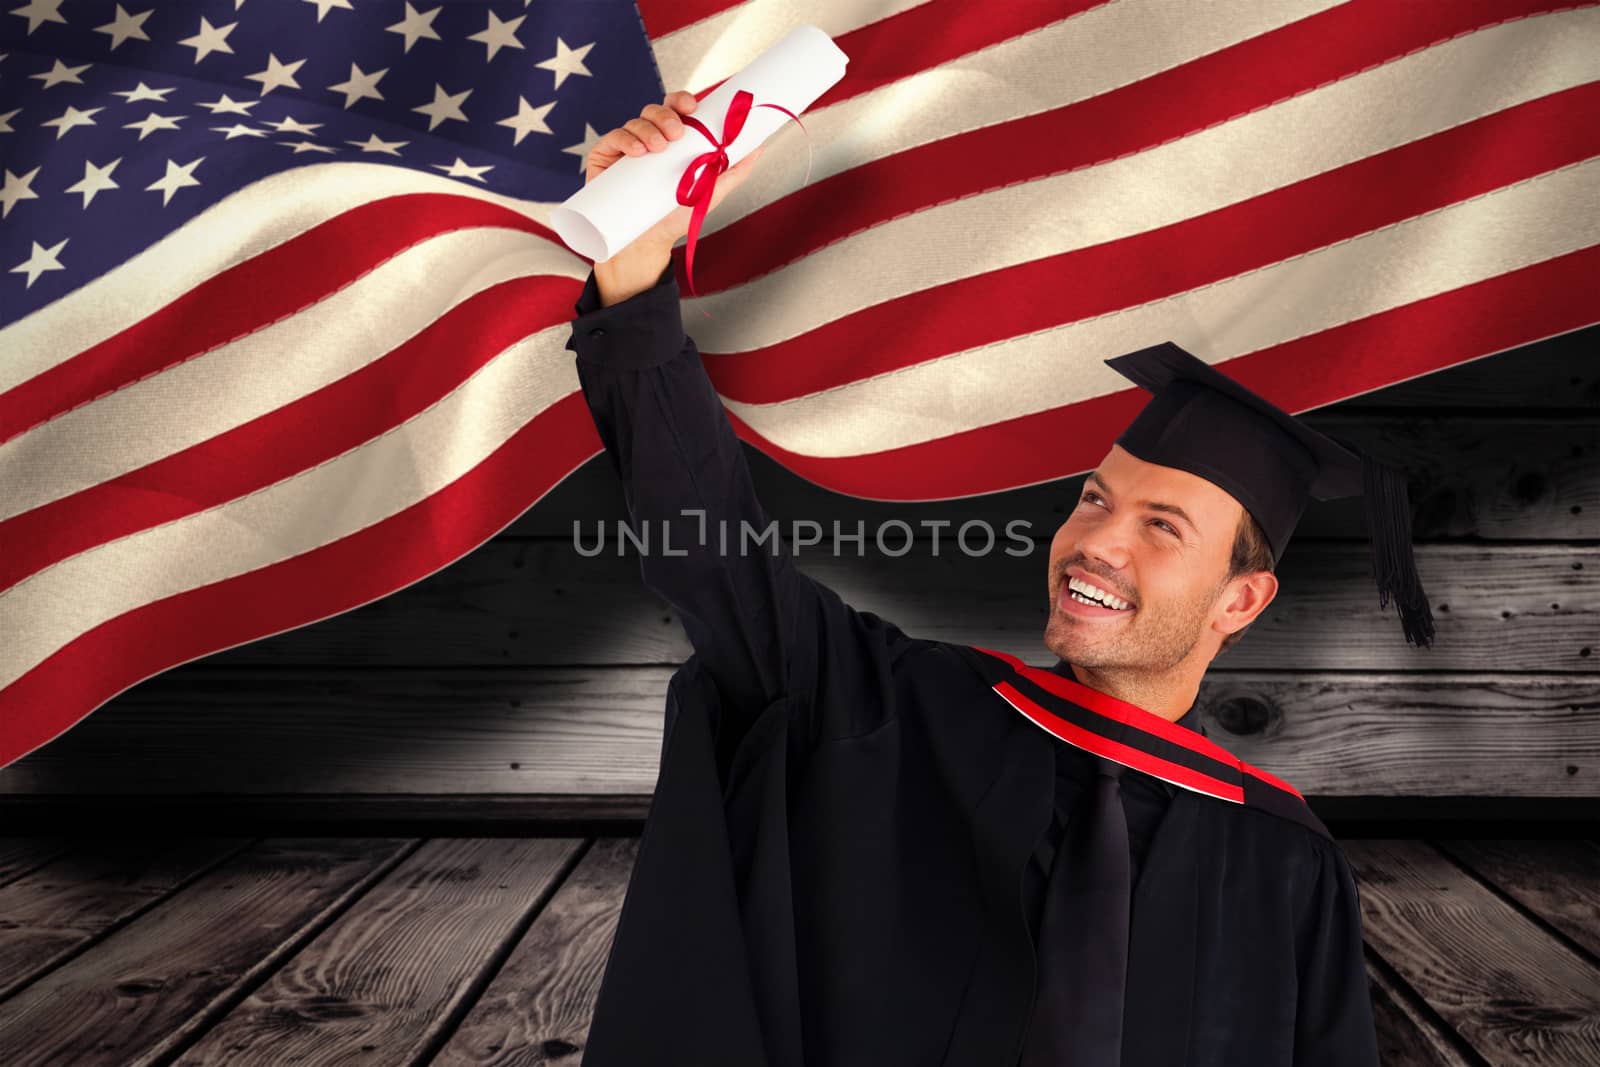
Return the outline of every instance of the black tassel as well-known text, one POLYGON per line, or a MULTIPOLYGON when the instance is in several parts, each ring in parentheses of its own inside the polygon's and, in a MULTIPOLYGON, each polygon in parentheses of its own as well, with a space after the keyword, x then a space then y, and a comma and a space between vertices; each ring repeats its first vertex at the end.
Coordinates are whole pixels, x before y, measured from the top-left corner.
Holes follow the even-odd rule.
POLYGON ((1434 634, 1434 623, 1428 599, 1420 583, 1412 552, 1412 529, 1407 482, 1404 475, 1373 458, 1358 448, 1362 458, 1364 493, 1369 534, 1372 543, 1373 567, 1380 594, 1380 607, 1387 607, 1390 596, 1394 597, 1407 641, 1412 645, 1431 647, 1434 634))

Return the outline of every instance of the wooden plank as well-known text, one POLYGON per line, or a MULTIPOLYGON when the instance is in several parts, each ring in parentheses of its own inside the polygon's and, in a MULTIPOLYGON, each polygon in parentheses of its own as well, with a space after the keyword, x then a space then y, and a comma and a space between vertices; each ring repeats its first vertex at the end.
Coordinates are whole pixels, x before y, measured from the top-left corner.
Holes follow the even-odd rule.
POLYGON ((576 1064, 587 1039, 592 1014, 637 850, 637 838, 605 838, 596 841, 547 906, 430 1067, 478 1067, 483 1064, 569 1062, 576 1064))
POLYGON ((466 1010, 530 915, 538 910, 583 842, 575 838, 478 838, 431 840, 418 849, 184 1054, 180 1062, 191 1067, 228 1063, 291 1062, 309 1067, 324 1064, 425 1062, 430 1047, 455 1016, 466 1010))
POLYGON ((1594 956, 1600 958, 1600 849, 1593 842, 1572 840, 1451 840, 1438 843, 1441 848, 1594 956))
POLYGON ((69 853, 0 889, 0 991, 1 1000, 168 895, 199 872, 249 844, 246 839, 182 838, 169 840, 122 839, 81 841, 69 853))
MULTIPOLYGON (((1522 416, 1432 413, 1425 407, 1409 407, 1402 413, 1358 411, 1342 404, 1299 416, 1306 425, 1350 440, 1406 471, 1414 517, 1413 534, 1420 541, 1459 537, 1565 540, 1591 537, 1600 496, 1600 419, 1580 415, 1522 416)), ((870 541, 879 523, 900 518, 929 541, 937 520, 949 521, 944 538, 965 522, 979 518, 1002 532, 1012 519, 1027 520, 1021 529, 1046 543, 1082 494, 1083 474, 965 499, 928 502, 876 501, 846 495, 807 481, 747 443, 744 449, 758 498, 786 532, 794 520, 814 519, 831 532, 834 520, 853 532, 857 521, 865 522, 870 541)), ((572 543, 576 521, 584 544, 593 543, 597 529, 605 528, 614 551, 616 522, 627 517, 620 484, 606 456, 597 453, 499 534, 499 539, 551 538, 572 543)), ((1311 503, 1295 529, 1298 539, 1366 537, 1364 504, 1359 497, 1311 503)), ((1364 405, 1376 394, 1355 401, 1364 405)))
MULTIPOLYGON (((511 795, 649 796, 659 768, 665 694, 672 667, 520 671, 378 672, 179 672, 147 682, 113 714, 101 713, 8 769, 0 793, 89 796, 227 792, 262 796, 399 794, 420 797, 480 796, 486 804, 511 795), (119 756, 135 744, 142 754, 136 768, 119 756)), ((1318 796, 1407 796, 1600 797, 1600 681, 1563 675, 1216 672, 1201 683, 1197 711, 1215 739, 1241 757, 1318 796)))
POLYGON ((90 951, 61 965, 0 1004, 0 1043, 10 1064, 128 1065, 163 1061, 241 997, 415 845, 405 840, 310 839, 266 841, 250 848, 118 930, 90 951))
POLYGON ((1490 1063, 1566 1064, 1593 1063, 1600 1054, 1600 970, 1511 907, 1428 844, 1414 841, 1348 840, 1342 845, 1359 881, 1366 943, 1447 1023, 1490 1063))
POLYGON ((1414 993, 1389 976, 1381 965, 1376 967, 1369 958, 1367 969, 1379 1046, 1379 1062, 1385 1067, 1479 1067, 1481 1060, 1466 1058, 1458 1047, 1461 1040, 1438 1021, 1414 993))
MULTIPOLYGON (((1216 662, 1219 667, 1282 670, 1532 670, 1600 674, 1600 546, 1419 545, 1418 568, 1433 605, 1439 635, 1431 650, 1406 645, 1394 607, 1380 608, 1367 546, 1315 542, 1291 545, 1278 572, 1280 591, 1243 640, 1216 662)), ((579 559, 570 543, 493 543, 408 589, 350 612, 186 665, 180 671, 253 665, 430 667, 678 664, 692 652, 686 636, 667 606, 641 585, 637 556, 579 559)), ((1045 548, 1024 556, 1008 556, 1002 540, 989 555, 966 556, 947 543, 937 557, 913 552, 902 557, 799 555, 802 570, 831 587, 858 610, 874 611, 914 636, 1000 648, 1033 662, 1046 656, 1040 642, 1047 616, 1045 548)), ((125 694, 105 706, 121 709, 125 694)))
POLYGON ((63 838, 34 837, 0 838, 0 886, 4 886, 37 869, 63 853, 70 847, 70 842, 63 838))

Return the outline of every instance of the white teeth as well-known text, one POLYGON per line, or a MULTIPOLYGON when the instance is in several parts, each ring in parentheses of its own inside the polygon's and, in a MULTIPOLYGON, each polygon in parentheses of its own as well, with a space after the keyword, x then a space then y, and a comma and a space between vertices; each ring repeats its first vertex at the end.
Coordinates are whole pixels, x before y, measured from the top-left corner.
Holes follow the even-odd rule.
POLYGON ((1130 607, 1129 603, 1113 595, 1075 577, 1069 576, 1069 589, 1081 595, 1080 599, 1086 599, 1090 602, 1100 604, 1119 610, 1125 610, 1130 607))

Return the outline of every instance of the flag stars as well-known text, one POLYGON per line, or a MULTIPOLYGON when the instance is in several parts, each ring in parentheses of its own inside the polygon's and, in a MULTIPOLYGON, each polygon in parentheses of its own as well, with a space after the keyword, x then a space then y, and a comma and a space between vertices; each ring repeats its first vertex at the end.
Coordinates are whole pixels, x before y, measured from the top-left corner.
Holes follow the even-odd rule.
POLYGON ((77 126, 95 125, 92 116, 104 107, 92 108, 84 111, 69 105, 66 110, 60 117, 42 122, 41 126, 53 126, 57 127, 56 139, 60 140, 68 131, 77 126))
POLYGON ((353 10, 349 0, 304 0, 304 2, 316 5, 318 9, 317 21, 319 25, 330 9, 337 8, 348 10, 353 10))
POLYGON ((550 134, 554 133, 545 121, 546 114, 555 106, 554 102, 535 108, 529 104, 525 98, 518 97, 519 107, 517 114, 498 121, 498 125, 507 126, 515 131, 514 145, 520 145, 525 136, 531 132, 550 134))
POLYGON ((586 76, 593 76, 582 62, 593 46, 593 42, 574 50, 565 45, 564 41, 558 36, 557 41, 557 52, 554 57, 536 64, 539 68, 551 70, 555 73, 555 87, 559 88, 567 76, 579 74, 586 76))
POLYGON ((402 21, 385 28, 388 32, 400 33, 405 39, 404 52, 409 53, 411 47, 419 39, 426 38, 434 40, 441 40, 440 36, 431 26, 441 7, 436 7, 425 13, 417 12, 408 1, 405 5, 406 17, 402 21))
POLYGON ((468 178, 484 183, 483 173, 493 168, 493 165, 486 165, 475 167, 467 165, 460 157, 456 157, 453 163, 449 165, 434 164, 434 168, 443 170, 449 177, 468 178))
POLYGON ((223 94, 219 100, 208 102, 201 102, 197 106, 207 108, 212 114, 233 113, 249 117, 251 109, 261 101, 235 101, 227 94, 223 94))
POLYGON ((375 152, 392 155, 398 157, 400 154, 398 149, 410 143, 409 141, 387 142, 380 139, 374 134, 370 134, 366 142, 348 141, 346 143, 359 148, 364 152, 375 152))
POLYGON ((230 127, 216 127, 210 128, 215 132, 221 132, 225 134, 225 140, 231 140, 239 136, 250 136, 259 138, 268 136, 267 131, 262 130, 240 124, 236 124, 230 127))
POLYGON ((167 170, 164 177, 146 187, 146 191, 163 191, 163 206, 167 206, 175 192, 182 188, 202 184, 192 175, 193 169, 206 157, 199 157, 187 164, 180 166, 170 159, 167 162, 167 170))
POLYGON ((41 168, 36 168, 19 177, 8 170, 4 170, 4 183, 0 187, 0 218, 7 217, 15 204, 22 200, 38 198, 38 194, 31 189, 31 182, 41 168))
POLYGON ((466 122, 467 118, 462 111, 460 105, 473 90, 469 89, 456 94, 447 94, 443 88, 436 83, 434 99, 431 103, 411 109, 430 117, 429 132, 445 121, 451 119, 466 122))
POLYGON ((303 124, 289 116, 275 123, 266 121, 263 125, 271 128, 280 133, 299 134, 311 134, 323 124, 303 124))
POLYGON ((301 88, 293 76, 304 63, 304 59, 288 64, 284 64, 277 60, 274 53, 269 53, 269 63, 266 70, 245 76, 249 80, 259 80, 262 86, 261 95, 264 96, 273 89, 282 87, 301 88))
POLYGON ((167 94, 175 91, 175 87, 171 87, 160 89, 151 88, 141 81, 134 90, 113 91, 112 95, 125 97, 125 102, 130 104, 145 100, 152 100, 165 103, 167 94))
POLYGON ((584 140, 580 143, 562 148, 563 152, 577 155, 580 159, 578 168, 581 173, 585 171, 589 154, 595 144, 600 140, 601 136, 591 125, 585 123, 584 130, 584 140))
POLYGON ((190 47, 196 50, 194 61, 196 65, 214 51, 233 55, 233 49, 228 44, 226 38, 237 26, 237 22, 220 27, 214 26, 202 15, 199 30, 195 35, 177 42, 183 46, 190 47))
POLYGON ((19 108, 0 115, 0 133, 9 133, 16 132, 14 128, 10 125, 10 120, 20 113, 21 109, 19 108))
POLYGON ((329 91, 345 94, 344 108, 348 109, 360 99, 368 98, 382 101, 384 97, 376 90, 376 84, 389 70, 385 68, 371 73, 364 72, 352 62, 350 76, 346 81, 328 87, 329 91))
POLYGON ((178 129, 178 123, 187 116, 166 116, 151 112, 147 117, 139 122, 124 124, 124 128, 140 130, 139 140, 143 141, 149 134, 158 130, 178 129))
POLYGON ((59 58, 54 60, 53 67, 48 71, 28 76, 42 81, 42 87, 47 89, 59 84, 66 83, 83 84, 79 75, 84 71, 90 68, 91 64, 86 64, 75 67, 67 67, 59 58))
POLYGON ((486 44, 487 50, 486 61, 492 61, 499 50, 506 47, 524 50, 524 46, 515 36, 516 31, 526 16, 520 16, 508 21, 501 21, 493 11, 488 11, 488 26, 478 33, 471 35, 466 39, 486 44))
POLYGON ((329 154, 335 153, 337 149, 307 141, 296 142, 298 143, 282 142, 277 143, 293 148, 296 155, 309 151, 323 152, 329 154))
POLYGON ((153 13, 153 9, 134 15, 129 14, 119 3, 116 7, 116 17, 114 21, 95 28, 95 32, 106 33, 112 38, 109 49, 113 51, 128 39, 150 40, 142 28, 144 22, 153 13))
POLYGON ((46 22, 66 24, 65 18, 60 15, 59 9, 63 0, 32 0, 21 7, 11 9, 11 14, 28 19, 27 35, 31 35, 38 27, 46 22))
POLYGON ((121 187, 109 175, 122 161, 120 157, 103 167, 98 167, 91 162, 86 161, 84 177, 78 182, 66 188, 65 192, 83 194, 83 206, 86 210, 97 193, 121 187))
POLYGON ((46 249, 36 242, 32 242, 32 250, 29 259, 11 269, 11 273, 25 273, 28 278, 24 288, 29 288, 44 272, 64 269, 57 257, 69 239, 64 239, 51 248, 46 249))

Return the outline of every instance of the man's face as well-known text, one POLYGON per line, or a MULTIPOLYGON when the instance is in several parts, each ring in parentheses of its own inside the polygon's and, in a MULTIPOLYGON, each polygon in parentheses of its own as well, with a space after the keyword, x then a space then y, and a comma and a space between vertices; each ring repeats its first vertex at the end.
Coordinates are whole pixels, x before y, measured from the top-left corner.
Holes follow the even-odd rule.
POLYGON ((1089 668, 1130 667, 1156 671, 1173 667, 1208 639, 1213 645, 1202 657, 1208 662, 1224 634, 1210 630, 1210 622, 1223 614, 1225 578, 1242 506, 1222 488, 1189 472, 1145 462, 1115 444, 1084 485, 1076 506, 1052 538, 1047 577, 1050 609, 1044 643, 1057 657, 1089 668), (1070 599, 1069 574, 1105 589, 1133 606, 1119 612, 1070 599))

